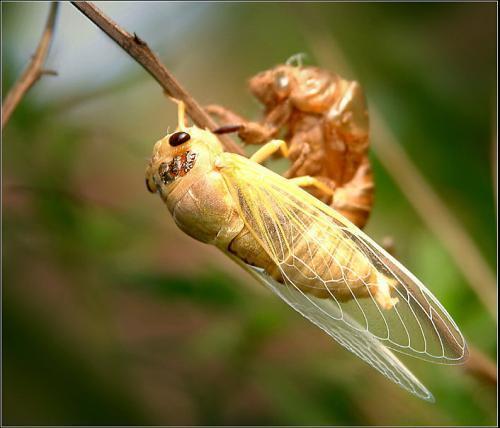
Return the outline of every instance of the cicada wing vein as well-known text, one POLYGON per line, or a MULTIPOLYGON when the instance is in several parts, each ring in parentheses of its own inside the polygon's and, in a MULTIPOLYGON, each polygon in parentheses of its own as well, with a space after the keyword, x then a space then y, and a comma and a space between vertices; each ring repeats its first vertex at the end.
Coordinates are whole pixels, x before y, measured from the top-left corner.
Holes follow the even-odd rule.
MULTIPOLYGON (((348 332, 355 337, 369 337, 380 342, 387 348, 422 359, 438 363, 455 364, 463 362, 467 356, 465 341, 457 326, 440 303, 425 286, 397 261, 360 230, 337 212, 285 179, 264 167, 237 155, 225 153, 221 157, 222 173, 246 226, 279 269, 283 282, 276 282, 280 290, 291 289, 302 293, 302 304, 307 304, 307 318, 319 325, 329 318, 329 324, 337 326, 335 331, 348 332), (398 301, 389 310, 373 294, 374 286, 384 284, 391 289, 392 296, 398 301), (343 287, 347 297, 341 298, 335 293, 335 287, 343 287), (316 288, 305 293, 300 279, 316 288), (353 264, 346 255, 356 254, 357 264, 353 264), (332 271, 341 272, 340 279, 332 271), (358 270, 374 273, 369 275, 358 270), (322 298, 313 297, 322 294, 322 298)), ((336 340, 347 340, 337 332, 336 340)))
MULTIPOLYGON (((356 327, 356 321, 351 319, 343 320, 347 322, 339 322, 340 316, 339 309, 331 300, 318 298, 307 295, 300 290, 290 285, 277 282, 261 269, 246 264, 232 255, 228 253, 229 256, 250 273, 255 278, 303 316, 323 330, 345 348, 353 353, 396 384, 413 394, 429 402, 435 402, 432 394, 405 366, 401 361, 374 336, 368 332, 356 327), (327 312, 334 317, 326 316, 327 312)), ((344 319, 350 316, 344 314, 344 319)))

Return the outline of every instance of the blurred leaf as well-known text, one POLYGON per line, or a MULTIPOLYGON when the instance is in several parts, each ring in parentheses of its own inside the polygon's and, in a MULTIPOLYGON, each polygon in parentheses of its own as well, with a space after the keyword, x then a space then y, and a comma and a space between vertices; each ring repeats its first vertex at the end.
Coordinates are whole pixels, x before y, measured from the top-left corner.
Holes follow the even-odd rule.
POLYGON ((31 312, 3 293, 3 358, 2 365, 4 393, 2 399, 4 412, 2 422, 8 425, 78 425, 151 424, 149 418, 135 400, 120 384, 118 373, 108 374, 98 373, 86 357, 88 353, 80 354, 74 346, 57 336, 57 332, 43 322, 34 318, 31 312))
POLYGON ((207 270, 192 277, 170 274, 147 272, 132 273, 119 275, 120 281, 128 287, 133 287, 134 290, 152 293, 167 300, 176 299, 186 299, 201 304, 220 306, 235 307, 243 302, 244 296, 238 292, 238 286, 237 282, 221 272, 207 269, 207 270))

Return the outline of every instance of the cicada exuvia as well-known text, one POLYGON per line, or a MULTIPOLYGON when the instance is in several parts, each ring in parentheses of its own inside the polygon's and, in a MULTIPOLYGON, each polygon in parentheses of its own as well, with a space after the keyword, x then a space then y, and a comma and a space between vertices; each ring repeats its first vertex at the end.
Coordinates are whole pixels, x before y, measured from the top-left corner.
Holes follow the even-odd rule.
POLYGON ((286 142, 275 139, 261 147, 250 159, 224 151, 216 136, 209 131, 185 125, 183 104, 179 102, 179 122, 177 130, 157 142, 146 172, 146 183, 149 190, 160 195, 180 229, 199 241, 216 246, 301 314, 322 329, 341 344, 397 384, 421 398, 432 401, 432 394, 402 363, 391 351, 396 351, 433 362, 455 364, 463 362, 467 356, 465 340, 452 318, 426 287, 403 266, 350 221, 299 186, 315 182, 311 177, 287 179, 258 164, 278 150, 287 151, 286 142))
POLYGON ((288 62, 263 71, 249 79, 249 89, 264 107, 263 118, 258 122, 249 121, 226 108, 218 105, 209 105, 206 109, 223 124, 215 133, 237 132, 243 142, 249 144, 264 144, 272 139, 282 136, 287 143, 289 150, 286 157, 290 160, 290 165, 283 175, 288 178, 309 175, 325 185, 321 189, 311 186, 303 186, 310 192, 361 228, 365 226, 373 206, 374 184, 368 151, 369 145, 369 116, 364 92, 359 82, 347 80, 327 70, 311 66, 294 65, 288 62))

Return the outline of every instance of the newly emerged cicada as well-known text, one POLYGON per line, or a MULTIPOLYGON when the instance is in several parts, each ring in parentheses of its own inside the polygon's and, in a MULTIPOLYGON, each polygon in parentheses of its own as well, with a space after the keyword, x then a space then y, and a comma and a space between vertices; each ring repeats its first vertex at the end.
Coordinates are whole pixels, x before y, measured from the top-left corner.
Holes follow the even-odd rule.
POLYGON ((185 125, 183 104, 179 102, 179 122, 177 130, 156 143, 146 173, 146 183, 149 190, 160 195, 180 229, 199 241, 215 245, 296 310, 322 329, 341 344, 397 384, 423 399, 432 401, 433 397, 426 387, 401 363, 392 350, 433 362, 455 364, 463 362, 467 356, 465 340, 454 322, 444 308, 419 280, 357 227, 336 211, 299 187, 305 182, 311 185, 311 176, 306 181, 299 178, 287 179, 258 164, 279 150, 287 151, 285 141, 273 140, 261 147, 250 159, 224 151, 216 136, 209 131, 185 125))

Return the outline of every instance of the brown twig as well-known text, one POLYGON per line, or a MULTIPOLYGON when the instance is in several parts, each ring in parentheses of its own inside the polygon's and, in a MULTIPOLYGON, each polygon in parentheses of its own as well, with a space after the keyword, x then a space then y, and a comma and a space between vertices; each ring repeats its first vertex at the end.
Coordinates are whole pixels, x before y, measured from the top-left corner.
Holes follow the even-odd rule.
POLYGON ((498 151, 497 147, 498 143, 498 131, 497 133, 498 125, 497 113, 496 109, 497 108, 493 109, 492 130, 491 153, 491 160, 493 188, 493 192, 495 203, 495 208, 497 213, 498 209, 498 199, 497 195, 498 187, 497 189, 498 175, 497 163, 498 155, 498 151))
POLYGON ((477 378, 490 385, 495 386, 497 385, 497 365, 488 357, 475 347, 469 347, 469 357, 463 366, 465 371, 477 378))
MULTIPOLYGON (((139 38, 136 34, 132 34, 126 31, 108 17, 98 8, 92 2, 73 2, 71 3, 121 47, 153 77, 162 87, 167 94, 172 97, 185 103, 187 112, 197 126, 211 130, 215 130, 218 126, 215 122, 203 109, 196 101, 180 84, 171 73, 161 62, 156 54, 154 54, 145 41, 139 38)), ((220 139, 226 150, 236 153, 244 155, 243 150, 228 136, 220 135, 220 139)))
POLYGON ((51 43, 53 37, 56 19, 59 5, 58 2, 52 2, 46 24, 36 51, 27 67, 7 95, 2 106, 2 111, 1 128, 3 129, 15 109, 24 96, 35 83, 44 75, 56 75, 57 73, 52 70, 44 70, 43 68, 51 43))

